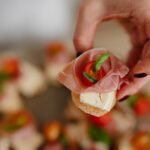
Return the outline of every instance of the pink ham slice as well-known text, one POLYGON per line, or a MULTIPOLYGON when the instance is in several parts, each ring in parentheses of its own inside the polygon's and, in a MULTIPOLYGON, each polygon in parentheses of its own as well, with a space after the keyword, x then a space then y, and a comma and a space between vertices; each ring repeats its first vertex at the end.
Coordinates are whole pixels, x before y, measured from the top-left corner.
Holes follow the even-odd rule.
POLYGON ((101 93, 113 91, 120 89, 120 87, 123 83, 127 83, 127 81, 125 77, 128 74, 129 70, 127 66, 121 61, 116 57, 110 53, 106 50, 96 49, 92 49, 94 50, 90 50, 84 53, 80 56, 67 65, 64 70, 60 73, 58 77, 58 81, 60 82, 74 93, 89 92, 94 92, 101 93), (103 66, 106 72, 107 72, 105 76, 100 80, 92 86, 88 87, 83 84, 80 75, 83 70, 82 70, 86 63, 93 61, 94 61, 101 55, 106 52, 110 54, 110 58, 103 64, 103 66))

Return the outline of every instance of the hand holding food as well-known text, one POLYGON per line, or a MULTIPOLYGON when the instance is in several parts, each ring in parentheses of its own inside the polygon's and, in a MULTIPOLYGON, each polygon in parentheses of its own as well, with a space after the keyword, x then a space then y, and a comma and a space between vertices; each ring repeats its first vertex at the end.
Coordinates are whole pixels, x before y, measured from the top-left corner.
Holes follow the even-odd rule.
POLYGON ((117 90, 119 90, 122 84, 127 82, 126 81, 125 76, 126 76, 129 70, 128 69, 123 63, 122 61, 121 61, 106 50, 94 49, 95 50, 90 50, 84 53, 80 56, 67 65, 63 71, 59 74, 58 79, 61 83, 71 90, 72 94, 72 98, 76 106, 78 107, 85 112, 96 116, 100 116, 106 113, 111 110, 114 105, 115 105, 117 97, 117 90))
MULTIPOLYGON (((128 85, 122 86, 119 91, 118 94, 119 99, 129 95, 132 95, 139 91, 150 79, 150 66, 149 68, 150 62, 150 40, 149 42, 150 34, 150 20, 149 13, 150 5, 150 1, 146 0, 141 0, 143 1, 137 0, 84 0, 81 5, 78 18, 76 29, 74 36, 74 44, 78 52, 82 52, 91 49, 94 45, 94 38, 97 29, 100 24, 105 21, 112 19, 116 20, 116 18, 126 30, 130 37, 132 46, 129 55, 128 59, 127 64, 130 69, 129 77, 130 81, 128 85)), ((122 51, 122 49, 119 50, 122 51)))

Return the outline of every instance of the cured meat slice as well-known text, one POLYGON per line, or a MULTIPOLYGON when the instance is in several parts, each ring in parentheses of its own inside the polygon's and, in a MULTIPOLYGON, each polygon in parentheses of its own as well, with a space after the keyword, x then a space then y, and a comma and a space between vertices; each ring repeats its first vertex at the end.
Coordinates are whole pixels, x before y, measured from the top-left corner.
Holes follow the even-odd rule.
POLYGON ((125 66, 125 64, 116 57, 106 50, 98 49, 94 49, 88 51, 84 53, 67 65, 63 71, 59 74, 58 79, 62 84, 72 91, 72 96, 75 103, 77 107, 78 107, 85 112, 96 116, 100 116, 111 110, 114 105, 116 102, 116 93, 122 84, 127 83, 127 81, 125 77, 128 73, 129 69, 125 66))

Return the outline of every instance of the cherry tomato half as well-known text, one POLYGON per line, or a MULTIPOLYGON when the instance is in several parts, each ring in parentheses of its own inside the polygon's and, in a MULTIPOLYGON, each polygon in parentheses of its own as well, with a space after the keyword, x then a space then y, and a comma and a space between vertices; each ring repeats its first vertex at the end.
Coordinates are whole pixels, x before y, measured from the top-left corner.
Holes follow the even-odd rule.
POLYGON ((62 51, 64 51, 65 47, 65 45, 63 43, 59 42, 53 42, 55 43, 50 43, 47 47, 47 52, 49 56, 55 56, 62 51))
POLYGON ((9 58, 11 59, 8 59, 4 61, 2 70, 7 73, 13 78, 15 78, 19 76, 19 64, 18 60, 14 58, 9 58))
MULTIPOLYGON (((106 73, 102 65, 101 69, 97 72, 94 72, 94 69, 93 69, 95 65, 96 62, 94 61, 91 62, 87 63, 84 68, 83 71, 84 72, 85 72, 92 77, 97 80, 99 80, 104 77, 106 73)), ((82 75, 83 76, 82 80, 85 85, 90 86, 94 84, 94 82, 92 82, 82 75)))

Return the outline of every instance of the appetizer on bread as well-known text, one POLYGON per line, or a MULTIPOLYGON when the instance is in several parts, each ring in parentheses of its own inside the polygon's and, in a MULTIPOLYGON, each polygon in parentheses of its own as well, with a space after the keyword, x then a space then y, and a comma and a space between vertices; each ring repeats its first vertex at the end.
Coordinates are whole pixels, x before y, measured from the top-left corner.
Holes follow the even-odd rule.
POLYGON ((150 148, 150 132, 148 131, 137 131, 134 133, 130 133, 125 135, 121 138, 120 139, 118 143, 118 147, 117 145, 118 150, 149 150, 150 148))
POLYGON ((35 150, 40 146, 42 142, 42 138, 40 134, 37 132, 36 128, 35 123, 32 117, 28 112, 24 111, 20 111, 18 112, 13 114, 9 116, 2 121, 0 125, 0 132, 1 136, 9 140, 11 147, 15 149, 16 150, 35 150))
POLYGON ((66 134, 65 135, 64 127, 60 122, 56 121, 52 121, 48 123, 47 122, 45 126, 44 127, 44 136, 47 143, 44 147, 44 150, 66 150, 64 149, 73 150, 78 150, 77 143, 74 143, 70 142, 70 141, 66 134))
POLYGON ((59 74, 58 79, 58 81, 71 90, 72 94, 72 98, 76 106, 86 113, 96 116, 101 116, 110 111, 116 103, 116 95, 117 91, 123 83, 127 82, 125 78, 129 70, 124 64, 124 63, 117 58, 106 50, 97 49, 93 49, 86 52, 81 55, 66 66, 63 71, 59 74))
POLYGON ((6 114, 8 114, 16 112, 22 109, 23 107, 23 103, 21 98, 17 90, 17 89, 12 82, 5 82, 7 83, 3 83, 3 85, 1 85, 0 101, 0 112, 6 114))
POLYGON ((10 56, 3 56, 0 62, 0 67, 2 71, 3 75, 2 77, 4 78, 4 75, 7 80, 12 81, 17 88, 23 95, 27 97, 31 97, 37 94, 43 90, 44 90, 46 85, 45 86, 45 81, 43 73, 35 66, 30 63, 20 59, 18 57, 10 56))
POLYGON ((67 63, 71 61, 73 56, 72 55, 69 51, 67 46, 68 45, 62 42, 53 42, 49 44, 48 45, 46 51, 46 61, 45 68, 46 76, 50 83, 54 85, 58 85, 57 78, 58 74, 62 71, 67 63))
POLYGON ((12 113, 19 110, 23 108, 23 106, 21 98, 18 92, 17 87, 15 84, 15 82, 18 78, 20 73, 19 70, 18 62, 17 60, 13 58, 8 58, 10 59, 2 59, 0 62, 0 110, 1 112, 6 114, 7 113, 12 113))

